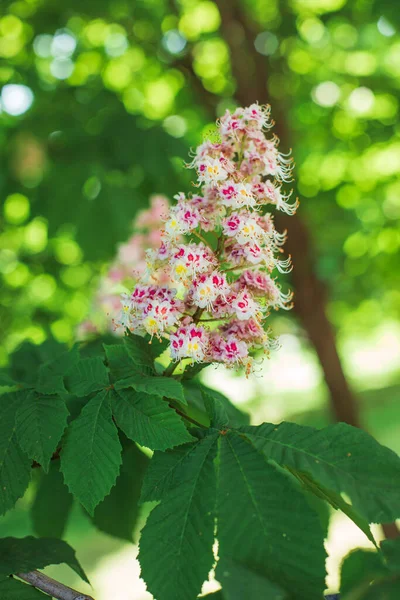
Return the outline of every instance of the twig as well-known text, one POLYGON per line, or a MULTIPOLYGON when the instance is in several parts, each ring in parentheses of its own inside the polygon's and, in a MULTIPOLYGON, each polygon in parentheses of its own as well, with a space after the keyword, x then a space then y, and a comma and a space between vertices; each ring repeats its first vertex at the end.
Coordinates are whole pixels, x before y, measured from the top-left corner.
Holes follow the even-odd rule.
POLYGON ((38 571, 35 570, 27 573, 18 573, 16 576, 36 588, 46 593, 50 596, 58 600, 94 600, 94 598, 85 594, 83 594, 69 587, 64 585, 57 581, 38 571))

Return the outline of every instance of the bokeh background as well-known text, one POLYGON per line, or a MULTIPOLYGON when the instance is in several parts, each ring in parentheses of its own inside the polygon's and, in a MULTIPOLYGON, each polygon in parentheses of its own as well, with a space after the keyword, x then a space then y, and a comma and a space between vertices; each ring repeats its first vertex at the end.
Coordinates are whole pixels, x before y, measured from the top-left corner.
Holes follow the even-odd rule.
MULTIPOLYGON (((399 119, 400 61, 400 14, 397 0, 50 0, 3 0, 0 4, 0 201, 0 366, 7 364, 9 354, 26 340, 38 345, 50 336, 67 344, 74 340, 78 325, 91 314, 93 296, 119 245, 129 237, 136 212, 146 207, 151 194, 173 195, 189 188, 192 174, 183 167, 189 151, 214 129, 213 121, 227 109, 257 101, 271 103, 282 152, 292 148, 296 163, 294 188, 302 203, 296 217, 278 217, 277 226, 290 232, 287 247, 296 266, 289 282, 295 291, 296 310, 274 317, 272 327, 281 337, 281 347, 264 366, 260 374, 247 380, 241 375, 210 367, 203 374, 208 384, 224 392, 242 408, 251 412, 253 422, 289 420, 320 426, 337 419, 365 427, 383 443, 400 452, 400 132, 399 119)), ((134 560, 137 549, 96 531, 78 507, 74 507, 66 535, 93 580, 96 600, 149 600, 134 560)), ((337 565, 350 547, 368 544, 344 516, 333 515, 328 543, 330 552, 328 588, 334 591, 338 586, 337 565)), ((0 523, 1 534, 25 535, 33 530, 28 516, 33 490, 0 523)), ((59 568, 48 571, 68 583, 76 583, 71 575, 59 568)))

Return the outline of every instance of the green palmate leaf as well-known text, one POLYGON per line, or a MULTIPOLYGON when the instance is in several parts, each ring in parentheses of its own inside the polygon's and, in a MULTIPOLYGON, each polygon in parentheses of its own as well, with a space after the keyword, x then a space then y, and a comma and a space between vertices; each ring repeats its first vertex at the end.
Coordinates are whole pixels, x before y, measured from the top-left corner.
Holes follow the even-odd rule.
POLYGON ((31 509, 31 515, 34 531, 38 536, 45 537, 49 537, 53 536, 59 538, 63 536, 73 502, 73 498, 63 481, 63 477, 59 470, 59 465, 52 463, 48 475, 43 473, 31 509))
POLYGON ((341 593, 346 595, 351 592, 355 592, 357 588, 361 591, 365 591, 376 578, 387 577, 387 570, 380 555, 376 552, 362 549, 358 549, 351 552, 344 560, 341 569, 341 582, 340 589, 341 593))
POLYGON ((146 473, 142 487, 140 501, 142 503, 149 501, 160 501, 170 490, 178 485, 181 464, 188 459, 188 455, 196 451, 197 446, 193 443, 187 443, 166 452, 155 452, 146 473))
POLYGON ((85 396, 93 392, 101 390, 107 387, 109 384, 108 372, 101 357, 95 357, 91 358, 86 358, 81 360, 70 369, 65 379, 65 384, 68 390, 73 394, 79 397, 85 396))
POLYGON ((112 394, 112 408, 114 417, 119 427, 127 437, 142 445, 155 450, 164 450, 182 444, 192 439, 179 415, 163 400, 159 397, 141 393, 137 393, 128 389, 112 394))
POLYGON ((240 429, 252 443, 269 458, 282 465, 288 466, 297 471, 307 473, 318 483, 326 488, 339 493, 344 492, 350 497, 354 510, 370 522, 389 522, 400 516, 400 459, 394 452, 382 446, 366 433, 347 424, 341 423, 319 430, 291 423, 281 423, 280 425, 266 424, 256 427, 245 427, 240 429))
POLYGON ((209 365, 213 363, 195 363, 192 365, 190 365, 186 367, 184 372, 183 375, 183 380, 188 380, 192 379, 198 375, 204 368, 208 367, 209 365))
POLYGON ((121 344, 117 345, 107 345, 103 345, 107 360, 113 380, 118 380, 130 377, 135 372, 135 367, 133 362, 128 353, 126 346, 121 344))
POLYGON ((37 391, 43 394, 61 394, 66 392, 64 384, 64 377, 67 373, 80 359, 78 347, 74 346, 71 350, 62 353, 62 354, 40 366, 38 372, 38 379, 35 385, 37 391))
POLYGON ((15 382, 11 376, 5 371, 4 370, 0 370, 0 386, 4 386, 9 387, 15 386, 17 382, 15 382))
POLYGON ((208 598, 211 600, 226 600, 226 596, 224 594, 222 590, 218 590, 218 591, 207 594, 203 596, 200 596, 200 598, 208 598))
POLYGON ((218 398, 214 397, 207 393, 208 392, 203 391, 202 394, 205 407, 208 415, 210 419, 210 423, 212 427, 223 428, 227 426, 229 422, 229 418, 227 412, 224 407, 222 403, 218 398))
POLYGON ((138 392, 142 392, 149 394, 156 395, 160 397, 166 397, 180 402, 185 405, 187 404, 182 385, 177 381, 171 378, 160 376, 143 376, 137 374, 121 380, 115 383, 115 389, 124 389, 131 387, 138 392))
POLYGON ((48 600, 49 597, 30 585, 21 582, 12 578, 8 578, 0 581, 0 596, 1 600, 48 600))
POLYGON ((72 494, 79 500, 87 511, 92 515, 95 507, 109 493, 117 478, 121 462, 121 446, 116 427, 112 420, 112 416, 109 398, 110 391, 102 391, 87 403, 78 417, 69 427, 61 455, 61 469, 64 475, 64 480, 72 494))
POLYGON ((69 412, 64 401, 58 395, 46 396, 32 392, 31 394, 27 395, 18 409, 16 417, 16 432, 18 441, 21 447, 29 457, 39 463, 43 468, 46 473, 48 471, 50 460, 59 442, 66 427, 69 412))
POLYGON ((350 518, 354 522, 373 544, 377 547, 376 541, 373 536, 367 520, 362 517, 355 511, 353 507, 346 502, 339 493, 327 489, 314 481, 308 474, 293 470, 289 468, 289 471, 293 473, 307 490, 315 496, 327 502, 336 510, 340 510, 350 518))
POLYGON ((30 393, 29 391, 9 393, 0 396, 0 516, 13 507, 16 502, 24 493, 30 481, 31 467, 31 461, 21 449, 17 442, 15 431, 15 426, 16 414, 19 406, 30 393))
POLYGON ((247 441, 234 432, 229 432, 221 438, 218 495, 218 528, 219 554, 247 567, 289 591, 296 591, 299 600, 320 600, 325 586, 325 554, 323 546, 324 538, 318 517, 288 477, 266 461, 264 457, 247 441))
POLYGON ((381 548, 385 557, 387 566, 390 571, 400 575, 400 537, 392 540, 384 540, 381 545, 381 548))
POLYGON ((214 562, 213 551, 216 485, 214 462, 217 449, 217 434, 214 433, 195 444, 195 448, 177 467, 176 479, 178 483, 176 487, 171 488, 161 504, 152 511, 142 532, 140 543, 139 557, 142 575, 147 584, 149 591, 159 600, 191 600, 196 598, 214 562))
POLYGON ((49 565, 65 563, 71 568, 84 580, 89 582, 82 568, 76 558, 74 550, 66 543, 61 540, 50 538, 36 538, 29 536, 24 538, 16 538, 10 537, 4 538, 0 538, 0 576, 6 576, 15 573, 31 571, 37 569, 41 569, 49 565))
POLYGON ((230 427, 238 427, 242 425, 247 425, 251 422, 248 414, 241 411, 233 404, 229 400, 226 396, 217 391, 207 387, 196 381, 183 381, 185 396, 191 407, 194 406, 203 412, 206 410, 203 394, 205 393, 210 396, 222 406, 228 417, 230 427))
POLYGON ((155 373, 154 362, 154 355, 152 349, 152 344, 147 340, 142 337, 133 334, 127 331, 124 340, 124 344, 127 351, 134 364, 135 371, 144 375, 150 375, 155 373))
POLYGON ((139 512, 139 498, 143 477, 149 461, 145 454, 139 450, 135 444, 130 442, 125 448, 122 455, 122 464, 120 473, 115 484, 110 493, 95 509, 94 514, 93 521, 97 528, 106 533, 115 537, 132 542, 135 526, 139 512))
POLYGON ((287 593, 264 577, 256 573, 251 569, 226 557, 223 557, 218 560, 216 571, 216 577, 222 586, 223 600, 259 600, 263 599, 268 600, 286 600, 288 597, 287 593))
POLYGON ((161 340, 155 337, 151 338, 146 336, 145 341, 149 342, 150 348, 151 353, 154 360, 158 359, 170 346, 170 340, 165 338, 161 339, 161 340))

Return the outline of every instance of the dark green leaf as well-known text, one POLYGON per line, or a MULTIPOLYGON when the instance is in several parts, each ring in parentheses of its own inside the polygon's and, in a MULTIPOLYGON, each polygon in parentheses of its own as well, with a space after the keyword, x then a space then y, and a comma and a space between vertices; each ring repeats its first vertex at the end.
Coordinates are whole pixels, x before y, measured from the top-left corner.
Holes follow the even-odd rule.
POLYGON ((6 371, 2 370, 0 372, 0 386, 5 386, 10 387, 15 386, 17 382, 15 382, 12 378, 6 371))
POLYGON ((217 434, 212 434, 195 444, 196 448, 179 464, 176 479, 179 483, 164 496, 162 502, 152 511, 142 532, 140 543, 139 557, 142 575, 150 592, 157 598, 164 600, 194 600, 200 592, 202 584, 212 567, 214 560, 213 553, 216 483, 214 460, 217 449, 217 434))
POLYGON ((400 575, 400 538, 388 540, 384 540, 381 544, 381 548, 385 557, 387 566, 389 570, 400 575))
POLYGON ((134 443, 129 443, 122 453, 122 464, 120 473, 115 484, 110 493, 96 508, 94 514, 93 521, 97 528, 108 534, 127 541, 132 542, 135 526, 139 512, 139 499, 142 482, 144 474, 150 460, 140 451, 134 443))
POLYGON ((196 444, 188 443, 165 452, 155 452, 146 473, 143 483, 140 500, 141 503, 160 500, 168 493, 170 489, 176 487, 179 482, 179 468, 182 462, 186 460, 189 454, 196 451, 196 444))
POLYGON ((288 477, 266 461, 251 444, 234 432, 229 432, 221 438, 221 450, 219 470, 218 501, 218 529, 219 553, 221 557, 227 557, 248 568, 290 592, 296 591, 299 600, 320 600, 325 586, 325 564, 324 537, 318 517, 310 507, 302 494, 293 484, 288 477))
POLYGON ((382 446, 367 433, 343 423, 336 424, 320 430, 291 423, 281 423, 280 425, 266 424, 256 427, 245 427, 241 429, 252 443, 269 458, 298 471, 307 473, 319 484, 338 493, 344 492, 350 497, 355 511, 370 522, 389 522, 400 516, 400 459, 394 452, 382 446))
POLYGON ((109 398, 109 392, 103 390, 88 402, 78 417, 69 427, 61 455, 61 469, 64 475, 64 480, 72 494, 77 498, 91 515, 97 505, 110 491, 116 481, 121 463, 121 446, 116 427, 112 420, 112 416, 109 398))
POLYGON ((62 353, 62 354, 40 366, 38 372, 38 380, 35 385, 37 391, 44 394, 61 394, 66 392, 64 384, 64 377, 67 373, 79 360, 79 351, 77 346, 75 346, 70 350, 62 353))
POLYGON ((160 397, 166 397, 180 402, 183 404, 187 405, 182 385, 174 379, 167 377, 159 376, 146 376, 134 375, 130 377, 119 381, 115 383, 115 389, 119 390, 131 387, 138 392, 143 392, 147 394, 156 395, 160 397))
POLYGON ((287 600, 288 594, 263 576, 256 573, 251 569, 226 557, 221 557, 218 561, 216 571, 216 578, 222 584, 223 600, 259 600, 263 599, 268 600, 287 600))
POLYGON ((109 384, 108 372, 101 357, 95 357, 91 358, 86 358, 81 360, 70 369, 65 379, 65 384, 68 390, 73 394, 79 397, 85 396, 93 392, 101 390, 107 387, 109 384))
POLYGON ((127 351, 126 346, 121 344, 119 345, 104 345, 105 352, 109 368, 114 380, 120 380, 131 376, 135 370, 134 364, 127 351))
POLYGON ((48 600, 49 597, 30 585, 21 582, 12 578, 8 578, 0 581, 0 596, 1 600, 48 600))
POLYGON ((127 331, 124 339, 124 343, 130 357, 134 364, 135 371, 144 375, 150 375, 155 373, 154 362, 154 356, 152 350, 152 345, 142 337, 133 334, 127 331))
POLYGON ((141 393, 136 393, 132 390, 126 389, 113 394, 112 401, 113 414, 119 427, 125 434, 129 438, 144 446, 148 447, 154 450, 163 450, 191 441, 192 437, 188 432, 182 420, 175 410, 159 397, 141 393))
POLYGON ((84 580, 88 582, 87 578, 79 563, 76 558, 74 550, 67 544, 64 541, 52 538, 36 538, 30 536, 22 538, 16 538, 10 537, 4 538, 0 538, 0 575, 9 575, 14 573, 31 571, 37 569, 41 569, 49 565, 65 563, 70 567, 84 580))
POLYGON ((232 427, 238 427, 242 425, 247 425, 251 422, 248 414, 243 412, 230 402, 228 398, 221 393, 205 386, 199 382, 195 381, 183 381, 185 396, 189 402, 191 407, 195 406, 195 407, 204 412, 205 408, 203 396, 203 391, 220 403, 227 414, 229 419, 229 425, 232 427))
POLYGON ((32 392, 25 399, 18 409, 16 417, 16 433, 19 444, 29 457, 39 463, 43 468, 47 473, 51 458, 56 449, 66 427, 69 413, 64 400, 57 396, 46 396, 37 394, 32 392))
POLYGON ((59 538, 63 536, 73 502, 73 498, 63 481, 63 477, 59 470, 59 465, 53 462, 50 466, 49 474, 42 474, 42 476, 31 509, 31 515, 34 531, 39 537, 49 537, 53 536, 59 538))
POLYGON ((219 428, 225 428, 229 422, 229 418, 226 411, 221 402, 218 398, 214 397, 204 391, 202 392, 204 404, 208 415, 210 419, 210 423, 212 427, 219 428))
MULTIPOLYGON (((381 557, 377 552, 361 549, 356 549, 349 554, 344 560, 341 569, 341 583, 340 588, 341 594, 345 599, 349 593, 349 598, 354 598, 354 600, 360 600, 368 597, 366 594, 374 580, 383 578, 384 580, 388 575, 388 571, 384 565, 381 557)), ((375 597, 373 595, 370 600, 375 597)), ((376 600, 380 597, 376 596, 376 600)))
POLYGON ((316 497, 326 501, 336 510, 340 510, 350 518, 377 548, 377 545, 367 521, 356 512, 353 507, 346 502, 339 493, 327 489, 314 481, 308 474, 289 469, 298 479, 307 490, 316 497))
POLYGON ((184 372, 183 375, 183 380, 188 380, 192 379, 198 375, 204 368, 208 367, 209 365, 213 363, 195 363, 192 365, 190 365, 186 367, 184 372))
POLYGON ((15 421, 18 408, 30 392, 20 392, 8 393, 0 396, 0 516, 13 507, 16 502, 24 493, 30 481, 31 469, 31 461, 20 448, 17 442, 15 431, 15 421))

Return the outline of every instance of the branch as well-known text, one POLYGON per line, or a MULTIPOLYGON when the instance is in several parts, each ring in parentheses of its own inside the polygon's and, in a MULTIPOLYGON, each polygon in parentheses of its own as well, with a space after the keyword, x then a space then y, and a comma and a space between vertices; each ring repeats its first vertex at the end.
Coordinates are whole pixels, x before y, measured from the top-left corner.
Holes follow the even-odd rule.
POLYGON ((35 570, 27 573, 18 573, 16 576, 36 588, 46 593, 57 600, 94 600, 92 597, 81 593, 69 587, 64 585, 57 581, 38 571, 35 570))

